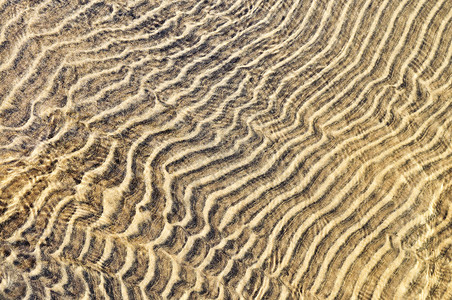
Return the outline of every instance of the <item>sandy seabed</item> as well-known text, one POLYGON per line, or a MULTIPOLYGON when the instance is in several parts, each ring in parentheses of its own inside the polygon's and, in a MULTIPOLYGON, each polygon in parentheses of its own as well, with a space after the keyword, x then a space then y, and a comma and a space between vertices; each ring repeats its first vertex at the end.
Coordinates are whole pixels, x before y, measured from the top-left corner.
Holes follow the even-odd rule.
POLYGON ((452 0, 300 0, 114 1, 0 0, 0 299, 452 299, 452 0))

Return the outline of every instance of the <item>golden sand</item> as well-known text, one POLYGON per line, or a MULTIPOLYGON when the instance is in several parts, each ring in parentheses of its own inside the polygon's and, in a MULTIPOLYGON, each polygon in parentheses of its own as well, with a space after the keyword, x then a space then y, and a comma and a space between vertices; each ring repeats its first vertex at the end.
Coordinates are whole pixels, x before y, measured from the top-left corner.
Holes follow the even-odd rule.
POLYGON ((452 299, 452 1, 444 0, 300 0, 114 1, 0 0, 0 299, 452 299))

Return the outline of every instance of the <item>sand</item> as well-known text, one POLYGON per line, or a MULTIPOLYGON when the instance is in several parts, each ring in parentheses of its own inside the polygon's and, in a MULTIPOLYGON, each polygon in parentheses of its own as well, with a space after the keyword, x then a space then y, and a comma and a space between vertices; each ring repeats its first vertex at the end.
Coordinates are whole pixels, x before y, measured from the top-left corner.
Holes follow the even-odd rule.
POLYGON ((0 299, 452 299, 452 2, 419 0, 302 0, 112 1, 4 0, 0 2, 0 299))

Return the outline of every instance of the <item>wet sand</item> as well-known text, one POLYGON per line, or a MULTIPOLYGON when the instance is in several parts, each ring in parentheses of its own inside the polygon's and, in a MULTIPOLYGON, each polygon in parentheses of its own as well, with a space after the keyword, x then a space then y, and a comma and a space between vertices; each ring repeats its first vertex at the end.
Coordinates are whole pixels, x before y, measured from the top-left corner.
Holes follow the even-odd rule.
POLYGON ((89 1, 4 1, 0 1, 0 299, 452 299, 452 1, 364 0, 325 0, 89 1))

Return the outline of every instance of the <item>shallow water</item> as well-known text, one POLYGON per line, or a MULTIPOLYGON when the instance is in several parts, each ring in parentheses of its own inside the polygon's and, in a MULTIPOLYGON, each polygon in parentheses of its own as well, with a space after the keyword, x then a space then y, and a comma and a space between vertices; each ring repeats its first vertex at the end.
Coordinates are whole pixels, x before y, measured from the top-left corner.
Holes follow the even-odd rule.
POLYGON ((452 299, 452 184, 452 1, 427 1, 258 0, 156 1, 2 1, 0 10, 0 299, 452 299))

